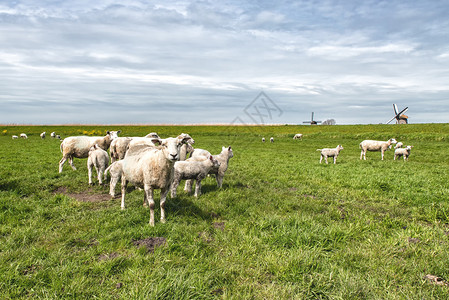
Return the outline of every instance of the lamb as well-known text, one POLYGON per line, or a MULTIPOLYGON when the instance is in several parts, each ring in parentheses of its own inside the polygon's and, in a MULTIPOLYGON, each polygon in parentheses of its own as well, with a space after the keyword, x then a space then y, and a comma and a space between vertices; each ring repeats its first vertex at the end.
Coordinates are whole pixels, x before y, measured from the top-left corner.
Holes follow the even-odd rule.
MULTIPOLYGON (((174 163, 179 160, 180 149, 182 145, 188 141, 191 137, 184 137, 180 135, 176 138, 158 139, 152 139, 152 143, 161 145, 157 147, 145 145, 137 146, 129 149, 123 160, 114 162, 108 169, 112 178, 117 178, 117 171, 121 177, 121 209, 125 209, 125 199, 126 187, 129 182, 138 187, 143 187, 144 191, 144 199, 148 202, 150 209, 150 226, 154 226, 154 211, 155 203, 153 197, 153 193, 154 189, 161 189, 160 203, 161 213, 161 222, 165 224, 165 205, 166 197, 173 179, 174 169, 174 163)), ((115 188, 111 178, 111 191, 115 188)))
POLYGON ((25 133, 21 133, 20 136, 21 138, 26 139, 28 138, 26 134, 25 133))
POLYGON ((384 158, 384 152, 389 149, 389 148, 391 144, 395 144, 398 142, 393 138, 392 138, 387 141, 383 141, 365 140, 360 143, 359 146, 361 149, 361 153, 360 160, 362 160, 362 156, 366 161, 366 151, 380 151, 381 153, 381 160, 385 159, 384 158))
POLYGON ((271 144, 272 143, 274 142, 274 138, 272 136, 270 139, 271 144))
POLYGON ((201 181, 205 178, 212 168, 219 168, 220 164, 211 154, 207 157, 203 156, 199 156, 190 158, 185 161, 179 161, 175 163, 174 168, 174 178, 171 189, 171 197, 174 198, 176 197, 176 191, 179 184, 182 179, 196 180, 195 195, 193 196, 198 197, 201 193, 201 181))
POLYGON ((89 153, 90 148, 96 144, 101 148, 106 151, 107 151, 111 143, 117 136, 121 131, 121 130, 117 131, 107 131, 107 135, 103 137, 93 136, 94 137, 86 136, 74 136, 65 138, 60 145, 60 149, 63 155, 63 156, 59 163, 59 173, 62 173, 64 163, 68 160, 73 170, 76 170, 76 168, 73 164, 73 158, 87 158, 89 153))
POLYGON ((56 136, 56 133, 55 132, 51 132, 50 136, 53 138, 57 137, 56 136))
POLYGON ((412 146, 409 145, 405 148, 397 148, 394 153, 394 160, 395 160, 403 155, 404 161, 408 161, 408 158, 410 154, 412 146))
MULTIPOLYGON (((209 172, 209 174, 214 174, 217 182, 217 186, 221 189, 224 177, 224 176, 229 164, 229 160, 233 157, 233 152, 231 146, 227 147, 222 147, 221 153, 213 156, 220 164, 219 168, 212 168, 209 172)), ((207 156, 211 155, 209 151, 201 149, 195 149, 191 156, 191 157, 202 156, 207 156)), ((191 190, 192 181, 187 179, 184 190, 188 192, 191 190)))
POLYGON ((12 135, 12 139, 18 139, 18 136, 16 135, 12 135))
POLYGON ((41 139, 45 139, 46 135, 46 132, 45 131, 40 134, 41 139))
POLYGON ((398 142, 394 148, 395 149, 402 148, 403 144, 402 142, 398 142))
POLYGON ((104 150, 97 144, 96 144, 90 148, 88 155, 87 165, 88 169, 88 173, 89 185, 92 185, 92 168, 95 167, 97 173, 97 177, 100 185, 103 185, 102 176, 106 181, 106 175, 105 170, 109 164, 109 158, 108 153, 104 150))
POLYGON ((321 151, 320 164, 321 164, 324 157, 326 164, 328 164, 328 162, 327 158, 329 157, 333 157, 334 159, 334 164, 336 164, 336 161, 340 151, 344 149, 342 145, 339 145, 335 148, 329 148, 317 149, 317 151, 321 151))
POLYGON ((294 134, 296 135, 292 138, 295 139, 302 139, 303 135, 304 134, 297 133, 299 134, 294 134))

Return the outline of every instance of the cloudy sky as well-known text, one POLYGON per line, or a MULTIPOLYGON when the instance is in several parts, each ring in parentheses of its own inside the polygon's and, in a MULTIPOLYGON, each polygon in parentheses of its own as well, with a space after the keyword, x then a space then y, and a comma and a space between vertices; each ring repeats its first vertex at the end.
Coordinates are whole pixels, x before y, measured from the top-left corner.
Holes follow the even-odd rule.
POLYGON ((66 0, 0 0, 0 124, 121 124, 262 123, 301 123, 309 119, 313 110, 316 120, 335 119, 338 124, 359 124, 387 122, 393 115, 393 102, 401 109, 408 105, 409 123, 449 122, 449 4, 447 0, 408 1, 404 0, 342 1, 214 1, 66 0))

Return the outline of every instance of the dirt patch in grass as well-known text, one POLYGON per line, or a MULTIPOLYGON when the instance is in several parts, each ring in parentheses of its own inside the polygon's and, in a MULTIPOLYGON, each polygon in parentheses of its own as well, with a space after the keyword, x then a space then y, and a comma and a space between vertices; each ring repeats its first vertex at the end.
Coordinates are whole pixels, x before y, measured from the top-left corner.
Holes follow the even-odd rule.
POLYGON ((100 255, 98 259, 100 261, 102 261, 111 260, 120 256, 118 253, 114 252, 110 253, 105 253, 100 255))
POLYGON ((80 193, 71 193, 67 192, 67 188, 65 187, 58 187, 54 192, 54 194, 63 194, 68 196, 68 197, 76 199, 77 201, 84 202, 95 202, 108 201, 112 198, 109 194, 101 194, 95 193, 94 189, 89 189, 80 193))
POLYGON ((166 243, 166 238, 162 237, 150 237, 141 240, 137 240, 133 241, 133 244, 138 247, 144 247, 149 251, 147 252, 153 253, 155 248, 157 247, 164 246, 166 243))
POLYGON ((215 222, 212 224, 214 228, 219 230, 224 231, 225 225, 225 223, 223 222, 215 222))

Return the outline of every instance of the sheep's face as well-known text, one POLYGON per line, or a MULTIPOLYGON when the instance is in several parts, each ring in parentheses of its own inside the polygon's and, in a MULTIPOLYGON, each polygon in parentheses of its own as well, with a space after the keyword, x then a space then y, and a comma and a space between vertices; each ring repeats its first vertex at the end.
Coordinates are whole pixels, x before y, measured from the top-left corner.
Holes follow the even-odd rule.
POLYGON ((160 138, 157 133, 153 132, 148 134, 144 137, 149 138, 151 138, 160 139, 160 138))
POLYGON ((117 138, 118 138, 118 134, 121 133, 121 130, 117 131, 107 131, 107 133, 110 137, 112 141, 113 140, 117 138))
POLYGON ((162 150, 166 159, 172 162, 175 162, 179 160, 181 146, 187 142, 190 137, 187 137, 179 136, 176 138, 156 139, 152 139, 152 141, 155 145, 159 144, 162 148, 162 150))
POLYGON ((227 148, 223 146, 222 148, 222 152, 227 152, 227 156, 228 158, 232 158, 233 156, 233 152, 231 146, 230 146, 227 148))
POLYGON ((189 144, 193 145, 195 142, 193 138, 188 134, 184 133, 182 133, 182 134, 178 136, 178 138, 181 137, 184 139, 186 139, 186 142, 189 144))
POLYGON ((390 139, 390 140, 392 144, 396 144, 398 142, 393 138, 390 139))
POLYGON ((211 155, 209 158, 212 162, 213 166, 213 168, 214 168, 218 169, 220 166, 221 165, 220 162, 211 155))

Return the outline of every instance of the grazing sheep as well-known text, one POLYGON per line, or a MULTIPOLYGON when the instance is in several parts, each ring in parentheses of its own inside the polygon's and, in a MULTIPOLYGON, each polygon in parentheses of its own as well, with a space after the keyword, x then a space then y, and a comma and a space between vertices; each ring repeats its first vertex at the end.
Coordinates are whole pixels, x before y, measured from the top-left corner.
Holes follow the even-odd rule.
POLYGON ((270 139, 271 144, 272 143, 274 142, 274 138, 272 136, 270 139))
POLYGON ((265 142, 265 138, 263 136, 262 141, 263 142, 265 142))
POLYGON ((61 139, 61 137, 58 133, 55 138, 57 139, 61 139))
POLYGON ((384 158, 384 152, 390 148, 391 144, 395 144, 398 142, 393 138, 392 138, 387 141, 363 140, 359 145, 361 149, 361 154, 360 158, 362 161, 362 156, 366 161, 366 151, 380 151, 381 153, 381 160, 385 159, 384 158))
MULTIPOLYGON (((112 172, 121 172, 121 209, 125 209, 125 199, 126 187, 129 182, 136 186, 144 189, 144 199, 148 202, 150 209, 150 226, 154 226, 154 211, 155 203, 153 197, 154 189, 161 189, 160 203, 161 213, 161 222, 165 223, 165 205, 166 197, 173 179, 174 167, 175 162, 178 161, 181 146, 191 138, 180 136, 176 138, 158 139, 152 139, 152 143, 161 145, 157 147, 153 147, 146 145, 142 145, 131 148, 129 148, 123 160, 117 161, 108 168, 112 178, 117 177, 117 174, 112 172)), ((111 179, 111 191, 114 190, 113 182, 111 179)))
POLYGON ((402 142, 398 142, 394 148, 395 149, 402 148, 403 144, 402 142))
MULTIPOLYGON (((221 188, 223 182, 224 176, 229 164, 229 160, 233 157, 233 152, 231 146, 227 147, 222 147, 221 153, 217 155, 212 155, 220 164, 219 168, 212 168, 208 173, 215 175, 218 187, 221 188)), ((208 157, 210 155, 209 151, 201 149, 195 149, 191 156, 192 157, 200 156, 204 156, 208 157)), ((188 192, 191 190, 192 182, 191 180, 187 180, 185 186, 184 190, 188 192)))
POLYGON ((26 134, 25 133, 21 133, 20 136, 21 138, 26 139, 28 138, 26 134))
POLYGON ((405 162, 407 159, 407 162, 410 155, 411 149, 413 146, 408 145, 406 148, 399 148, 395 150, 394 155, 394 161, 395 159, 400 157, 403 156, 405 162))
POLYGON ((292 138, 295 139, 302 139, 303 135, 304 134, 297 133, 299 134, 294 134, 296 135, 292 138))
POLYGON ((144 137, 119 137, 111 142, 110 149, 111 157, 111 161, 114 162, 117 160, 119 160, 123 159, 126 153, 129 143, 133 140, 143 140, 145 141, 150 138, 161 138, 157 135, 158 134, 153 132, 148 134, 144 137))
POLYGON ((174 198, 176 197, 176 191, 179 184, 182 179, 196 180, 195 195, 193 196, 198 197, 201 193, 201 181, 205 178, 212 168, 219 168, 220 164, 211 154, 209 157, 203 156, 192 157, 185 161, 179 161, 175 163, 174 168, 174 178, 171 189, 171 197, 174 198))
POLYGON ((89 153, 90 148, 96 144, 101 148, 106 151, 107 151, 111 143, 117 136, 121 131, 121 130, 117 131, 107 131, 107 135, 103 137, 93 136, 94 137, 86 136, 74 136, 65 138, 60 145, 60 149, 63 155, 63 156, 59 163, 59 173, 62 173, 64 163, 68 160, 73 170, 76 170, 76 168, 73 164, 73 158, 87 158, 89 153))
POLYGON ((317 151, 321 151, 320 164, 322 163, 322 159, 324 158, 327 165, 328 163, 327 157, 333 157, 334 159, 334 164, 336 164, 336 161, 340 151, 344 149, 342 145, 339 145, 335 148, 329 148, 317 149, 317 151))
POLYGON ((105 169, 108 168, 109 162, 109 157, 107 152, 98 146, 98 144, 96 144, 90 148, 88 155, 87 165, 88 169, 88 173, 89 185, 92 185, 92 168, 95 167, 97 173, 97 177, 100 185, 103 185, 102 176, 106 181, 106 176, 105 169))
POLYGON ((53 138, 57 137, 56 136, 56 133, 55 132, 51 132, 50 136, 53 138))
POLYGON ((40 135, 41 139, 45 139, 46 135, 46 132, 42 132, 40 135))
POLYGON ((18 136, 16 135, 12 135, 12 139, 18 139, 18 136))

